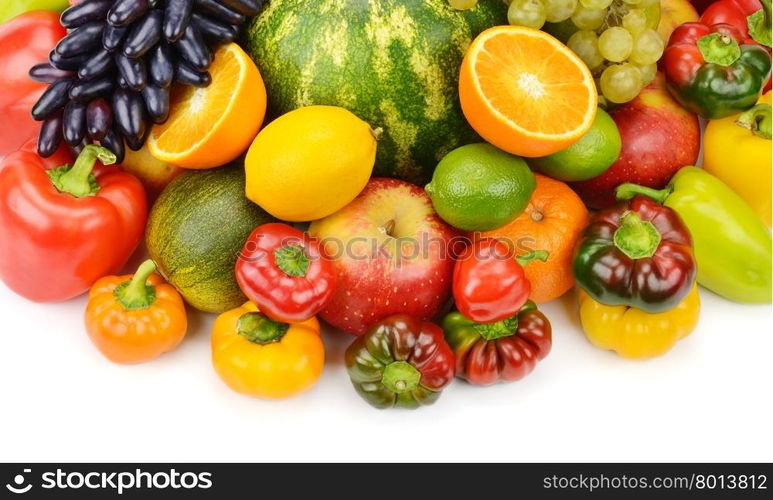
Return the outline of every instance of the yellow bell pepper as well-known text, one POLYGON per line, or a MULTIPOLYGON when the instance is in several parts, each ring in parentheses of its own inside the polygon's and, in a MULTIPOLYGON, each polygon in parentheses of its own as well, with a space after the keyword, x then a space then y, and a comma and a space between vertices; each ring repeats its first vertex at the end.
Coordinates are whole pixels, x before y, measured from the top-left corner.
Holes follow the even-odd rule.
POLYGON ((213 365, 220 378, 234 391, 252 396, 269 399, 283 399, 303 392, 315 385, 322 372, 324 361, 324 347, 320 334, 320 325, 315 317, 301 322, 288 324, 274 321, 261 314, 255 304, 248 302, 241 306, 221 314, 214 323, 211 340, 213 365))
POLYGON ((771 228, 771 144, 771 92, 767 92, 759 101, 758 105, 745 113, 709 122, 706 129, 704 139, 704 157, 703 168, 723 181, 744 199, 760 216, 767 226, 771 228))
POLYGON ((675 308, 664 312, 651 314, 636 308, 625 306, 609 306, 596 301, 580 288, 578 292, 578 297, 581 323, 587 338, 599 348, 616 351, 622 357, 632 359, 643 359, 659 356, 667 352, 681 339, 689 335, 697 325, 700 308, 700 302, 697 285, 675 308))

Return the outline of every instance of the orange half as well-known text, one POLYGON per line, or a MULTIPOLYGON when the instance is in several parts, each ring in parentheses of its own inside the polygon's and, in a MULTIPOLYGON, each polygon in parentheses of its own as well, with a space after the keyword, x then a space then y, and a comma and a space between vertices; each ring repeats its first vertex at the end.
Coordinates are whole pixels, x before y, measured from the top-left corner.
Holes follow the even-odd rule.
POLYGON ((148 146, 152 155, 160 160, 183 168, 198 169, 217 167, 234 160, 248 148, 262 125, 266 109, 266 89, 258 69, 246 53, 235 42, 222 46, 215 54, 213 63, 209 69, 213 81, 208 87, 200 88, 176 84, 171 93, 169 119, 163 124, 154 126, 148 140, 148 146))
POLYGON ((597 109, 598 97, 592 74, 582 60, 557 39, 542 31, 520 26, 499 26, 484 31, 473 41, 466 54, 461 67, 459 90, 462 109, 469 123, 485 140, 499 148, 512 154, 529 157, 540 157, 555 153, 573 144, 591 128, 597 109))

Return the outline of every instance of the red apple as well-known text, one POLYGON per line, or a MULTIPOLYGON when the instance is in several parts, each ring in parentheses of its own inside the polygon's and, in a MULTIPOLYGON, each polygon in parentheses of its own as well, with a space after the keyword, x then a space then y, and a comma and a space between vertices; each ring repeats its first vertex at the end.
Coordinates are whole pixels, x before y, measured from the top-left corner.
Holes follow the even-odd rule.
POLYGON ((700 19, 698 13, 693 5, 687 0, 661 0, 661 16, 657 30, 666 43, 668 41, 672 32, 680 25, 687 22, 696 22, 700 19))
POLYGON ((665 86, 663 75, 658 73, 657 78, 632 101, 616 108, 610 114, 618 126, 622 141, 622 151, 616 162, 600 176, 571 185, 589 206, 597 209, 607 207, 615 203, 614 191, 617 186, 626 182, 632 182, 659 189, 664 187, 677 170, 684 166, 695 164, 699 155, 701 131, 697 116, 685 110, 671 96, 665 86))
POLYGON ((319 239, 326 254, 333 260, 338 279, 336 292, 332 300, 320 314, 322 318, 335 327, 352 334, 361 335, 374 323, 391 314, 404 313, 423 319, 429 319, 439 313, 449 299, 454 263, 450 250, 457 232, 440 219, 434 210, 429 196, 418 186, 397 179, 373 178, 358 197, 338 212, 310 224, 309 233, 319 239))

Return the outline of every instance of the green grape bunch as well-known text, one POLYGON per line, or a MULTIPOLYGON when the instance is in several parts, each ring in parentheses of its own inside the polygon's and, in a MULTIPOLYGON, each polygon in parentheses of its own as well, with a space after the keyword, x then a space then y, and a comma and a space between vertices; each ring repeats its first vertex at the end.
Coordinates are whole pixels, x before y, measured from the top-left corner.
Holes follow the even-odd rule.
POLYGON ((600 93, 607 103, 625 103, 635 98, 644 86, 648 85, 656 76, 657 62, 663 54, 665 42, 656 31, 660 17, 660 0, 511 0, 508 11, 508 20, 511 25, 524 26, 549 32, 562 41, 583 60, 593 73, 600 93))

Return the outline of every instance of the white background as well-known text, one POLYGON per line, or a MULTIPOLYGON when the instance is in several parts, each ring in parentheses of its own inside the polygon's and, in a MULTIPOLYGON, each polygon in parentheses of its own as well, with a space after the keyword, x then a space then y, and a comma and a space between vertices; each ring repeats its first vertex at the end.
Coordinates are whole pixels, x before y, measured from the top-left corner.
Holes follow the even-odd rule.
POLYGON ((283 402, 262 401, 233 393, 220 381, 210 365, 209 331, 214 316, 191 312, 189 335, 178 350, 146 364, 126 366, 109 363, 92 345, 82 326, 85 297, 58 304, 35 304, 22 299, 0 284, 0 460, 5 461, 450 461, 773 461, 773 447, 771 383, 773 379, 773 312, 769 306, 734 305, 702 289, 702 316, 696 331, 662 358, 641 362, 627 361, 590 345, 579 328, 574 292, 543 307, 553 325, 554 351, 523 381, 486 388, 474 387, 458 380, 446 389, 435 405, 417 410, 375 410, 360 399, 350 385, 341 358, 351 337, 343 333, 326 332, 327 362, 321 380, 311 391, 283 402))

